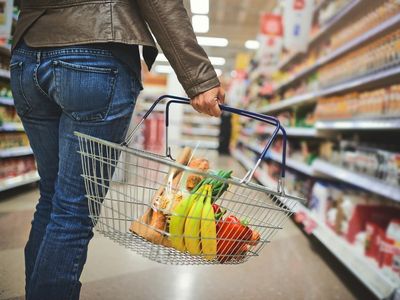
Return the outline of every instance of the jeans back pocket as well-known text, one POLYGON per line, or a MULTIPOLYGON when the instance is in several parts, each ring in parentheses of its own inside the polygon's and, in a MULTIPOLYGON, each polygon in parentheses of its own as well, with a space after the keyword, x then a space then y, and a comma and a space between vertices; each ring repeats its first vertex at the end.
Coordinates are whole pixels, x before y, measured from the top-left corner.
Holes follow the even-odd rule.
POLYGON ((53 67, 55 83, 55 93, 53 93, 54 99, 61 107, 65 113, 69 115, 77 121, 100 121, 106 118, 110 107, 113 96, 117 74, 118 70, 111 68, 104 68, 89 66, 74 64, 59 60, 53 61, 53 67))

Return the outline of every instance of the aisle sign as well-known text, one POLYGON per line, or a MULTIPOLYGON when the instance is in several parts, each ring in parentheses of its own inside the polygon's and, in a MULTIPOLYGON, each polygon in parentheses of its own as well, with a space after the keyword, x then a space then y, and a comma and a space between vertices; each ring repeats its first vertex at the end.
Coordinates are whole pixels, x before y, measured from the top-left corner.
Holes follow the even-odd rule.
POLYGON ((283 43, 282 38, 283 32, 282 19, 281 15, 265 13, 261 15, 260 28, 260 34, 258 39, 260 43, 260 48, 257 54, 257 57, 259 61, 259 71, 263 74, 267 75, 273 72, 276 68, 279 63, 279 61, 283 43))
POLYGON ((284 14, 283 18, 284 22, 284 44, 285 48, 291 51, 293 50, 301 52, 306 52, 308 46, 313 15, 314 7, 314 0, 284 0, 284 14))

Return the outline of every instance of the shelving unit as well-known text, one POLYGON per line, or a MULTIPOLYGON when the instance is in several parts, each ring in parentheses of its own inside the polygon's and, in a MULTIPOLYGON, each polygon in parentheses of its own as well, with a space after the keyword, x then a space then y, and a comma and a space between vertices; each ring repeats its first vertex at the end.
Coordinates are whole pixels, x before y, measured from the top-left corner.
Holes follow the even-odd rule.
POLYGON ((333 60, 344 54, 368 41, 373 38, 377 36, 381 33, 391 28, 400 24, 400 15, 396 15, 361 35, 358 38, 354 39, 325 56, 320 58, 312 65, 304 69, 276 88, 279 90, 285 86, 289 85, 311 73, 311 72, 333 60))
MULTIPOLYGON (((303 214, 305 218, 302 222, 312 222, 312 229, 310 233, 314 235, 317 239, 341 261, 344 265, 380 299, 384 299, 389 298, 398 287, 398 283, 393 280, 379 269, 375 261, 366 257, 354 246, 350 244, 343 238, 339 236, 308 209, 302 203, 298 202, 294 207, 293 211, 298 214, 303 214)), ((256 171, 254 175, 255 179, 261 184, 269 188, 276 186, 276 183, 263 172, 256 171)), ((249 171, 253 166, 252 161, 246 157, 240 150, 236 150, 231 154, 249 171)))
POLYGON ((392 131, 396 130, 400 130, 400 118, 378 118, 374 119, 360 119, 329 121, 320 121, 316 122, 315 127, 319 130, 388 130, 392 131))
MULTIPOLYGON (((36 182, 40 179, 37 171, 30 171, 30 172, 23 174, 5 178, 0 180, 0 192, 4 191, 24 185, 36 182)), ((33 157, 33 152, 30 146, 23 146, 21 147, 17 147, 0 149, 0 162, 10 163, 12 161, 19 164, 25 162, 15 161, 18 160, 23 160, 27 159, 32 160, 29 156, 33 157)), ((17 132, 19 136, 24 132, 23 124, 15 120, 14 113, 10 119, 8 118, 0 120, 0 134, 9 136, 17 132), (7 122, 4 120, 12 120, 16 122, 7 122)), ((6 69, 0 69, 0 77, 3 89, 4 86, 7 90, 9 89, 10 71, 6 69)), ((5 110, 6 116, 10 108, 14 106, 14 99, 7 97, 0 97, 0 106, 8 108, 5 110)), ((10 56, 11 56, 10 47, 0 46, 0 54, 5 60, 9 60, 10 56)), ((21 143, 15 143, 16 146, 21 143)), ((2 177, 5 175, 2 171, 2 177)), ((7 172, 5 176, 11 173, 7 172)), ((17 174, 18 172, 13 173, 17 174)))
MULTIPOLYGON (((320 29, 318 33, 311 37, 310 44, 311 44, 317 40, 325 34, 334 26, 345 17, 347 16, 360 4, 361 0, 354 0, 343 8, 337 15, 333 18, 321 29, 320 29)), ((291 63, 292 63, 294 59, 298 58, 298 57, 303 54, 299 52, 295 52, 282 62, 278 67, 279 71, 283 69, 291 63)), ((314 13, 321 9, 325 5, 327 1, 323 1, 320 5, 316 7, 314 13)), ((276 92, 277 91, 290 83, 285 83, 276 88, 276 92)))
POLYGON ((400 187, 392 186, 377 178, 360 174, 355 173, 344 168, 319 159, 314 161, 313 166, 314 169, 319 172, 342 181, 362 188, 366 190, 393 200, 400 202, 400 187))
POLYGON ((13 106, 14 104, 14 100, 12 98, 0 97, 0 104, 9 106, 13 106))
MULTIPOLYGON (((314 165, 307 165, 306 163, 287 157, 286 160, 286 166, 297 171, 307 175, 310 176, 318 178, 322 178, 326 177, 316 172, 314 167, 312 166, 314 165)), ((282 164, 282 154, 272 151, 268 151, 266 155, 265 159, 271 159, 276 162, 282 164)), ((255 152, 259 155, 261 154, 263 150, 262 147, 249 143, 245 143, 243 140, 239 140, 240 143, 249 149, 255 152)))
POLYGON ((8 70, 0 69, 0 78, 10 79, 10 71, 8 70))
POLYGON ((28 173, 10 178, 4 179, 0 179, 0 192, 4 191, 21 186, 33 183, 38 181, 40 178, 36 170, 28 173))
POLYGON ((266 114, 271 113, 299 105, 302 105, 315 102, 318 97, 325 96, 346 91, 357 88, 377 82, 385 79, 389 79, 396 76, 400 75, 400 66, 395 67, 379 71, 372 74, 368 74, 357 78, 351 79, 343 83, 338 84, 331 87, 324 88, 316 91, 292 97, 270 105, 268 105, 260 109, 260 112, 266 114))
POLYGON ((32 148, 28 146, 26 147, 18 147, 6 149, 0 149, 0 158, 5 158, 12 157, 29 155, 33 154, 32 148))
MULTIPOLYGON (((400 13, 395 14, 386 7, 379 9, 384 2, 369 1, 365 7, 366 0, 354 0, 344 7, 314 35, 310 39, 308 53, 292 53, 280 63, 278 70, 287 72, 284 81, 276 81, 270 104, 260 107, 253 101, 247 101, 262 113, 296 120, 304 118, 321 118, 330 105, 337 110, 328 115, 337 116, 337 119, 316 121, 313 128, 285 128, 291 148, 310 147, 312 153, 320 151, 323 158, 333 152, 337 154, 338 148, 348 152, 350 162, 353 146, 363 153, 359 145, 371 150, 371 154, 365 150, 365 159, 370 168, 376 158, 376 164, 383 164, 382 160, 394 159, 389 152, 398 152, 397 140, 389 141, 384 138, 385 133, 391 140, 400 130, 400 117, 393 98, 397 96, 400 71, 399 59, 392 55, 400 24, 400 13), (326 67, 331 65, 338 69, 339 58, 351 59, 351 54, 371 50, 372 45, 381 45, 378 57, 382 56, 379 61, 372 61, 376 56, 366 57, 370 63, 364 74, 351 77, 346 74, 339 80, 326 82, 324 77, 329 71, 326 67), (359 33, 362 27, 364 31, 328 53, 326 47, 330 41, 330 35, 340 31, 348 24, 353 24, 370 13, 375 16, 374 12, 378 11, 391 17, 383 18, 379 22, 375 18, 373 26, 370 20, 362 19, 368 26, 354 27, 359 33), (339 118, 354 111, 352 106, 361 110, 350 119, 339 118), (383 113, 375 118, 375 113, 381 110, 379 105, 386 105, 383 113), (315 112, 317 100, 321 114, 316 117, 315 112), (346 108, 344 103, 347 99, 352 102, 346 108), (359 105, 356 101, 370 101, 359 105), (376 112, 372 112, 372 105, 376 105, 376 112), (318 98, 330 97, 324 102, 318 98), (383 38, 387 38, 387 42, 380 44, 383 38), (375 153, 373 149, 383 150, 375 153), (309 55, 321 55, 315 58, 309 55), (346 150, 347 141, 350 148, 346 150)), ((400 186, 395 183, 395 176, 382 166, 382 173, 392 177, 386 181, 360 173, 336 163, 333 156, 329 162, 321 159, 314 159, 310 165, 294 158, 298 152, 294 152, 294 156, 286 158, 286 167, 297 172, 289 172, 293 181, 293 189, 311 195, 310 199, 318 198, 317 192, 311 189, 315 182, 320 183, 321 191, 341 191, 345 193, 347 188, 354 198, 351 203, 356 206, 357 201, 398 207, 400 200, 400 186), (361 196, 356 193, 362 189, 361 196)), ((397 276, 381 269, 376 261, 365 256, 363 247, 357 248, 338 235, 304 204, 299 203, 294 211, 302 215, 306 223, 312 223, 311 233, 328 249, 362 282, 380 299, 388 299, 395 294, 400 294, 400 279, 393 279, 397 276)), ((232 155, 248 170, 253 166, 252 159, 247 158, 244 153, 254 156, 259 155, 263 149, 257 144, 261 137, 252 140, 252 136, 272 133, 274 128, 250 126, 242 129, 238 147, 232 155)), ((268 163, 255 172, 255 178, 262 184, 268 187, 275 185, 268 174, 277 172, 276 165, 268 163)), ((282 164, 281 154, 269 150, 264 159, 282 164)), ((315 15, 329 1, 322 1, 316 8, 315 15)), ((335 221, 335 226, 345 225, 340 221, 335 221)), ((354 153, 354 158, 363 156, 359 153, 354 153)), ((350 74, 359 74, 349 69, 350 74)), ((338 39, 347 37, 338 35, 338 39)))

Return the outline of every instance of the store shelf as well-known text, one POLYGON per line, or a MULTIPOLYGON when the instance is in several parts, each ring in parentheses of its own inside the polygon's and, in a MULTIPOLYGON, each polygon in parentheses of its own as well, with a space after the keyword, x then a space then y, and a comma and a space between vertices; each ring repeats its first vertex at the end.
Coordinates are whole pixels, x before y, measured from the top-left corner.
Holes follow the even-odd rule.
MULTIPOLYGON (((294 208, 295 213, 302 213, 314 222, 311 233, 330 251, 367 287, 380 299, 389 298, 398 287, 397 283, 393 281, 382 272, 378 267, 375 261, 366 257, 345 240, 339 236, 325 224, 321 221, 307 208, 299 202, 297 202, 294 208)), ((246 157, 240 150, 233 150, 232 155, 248 170, 253 167, 252 161, 246 157)), ((276 183, 262 172, 255 172, 255 178, 261 184, 267 187, 272 187, 276 186, 276 183)))
POLYGON ((314 170, 347 183, 357 186, 366 190, 393 200, 400 202, 400 187, 392 186, 383 181, 376 178, 360 174, 355 173, 344 168, 319 159, 314 161, 313 166, 314 170))
POLYGON ((0 149, 0 158, 5 158, 12 157, 29 155, 33 154, 31 147, 27 146, 25 147, 17 147, 6 149, 0 149))
POLYGON ((346 91, 349 90, 377 82, 381 80, 390 78, 400 74, 400 67, 396 66, 391 68, 379 71, 372 74, 365 75, 354 79, 350 79, 345 82, 329 87, 316 91, 292 97, 270 105, 264 106, 266 107, 260 109, 260 113, 269 113, 277 111, 298 105, 303 105, 309 103, 315 102, 317 97, 319 97, 346 91))
POLYGON ((10 77, 10 71, 8 70, 0 69, 0 76, 1 78, 5 78, 9 79, 10 77))
POLYGON ((189 135, 205 136, 214 137, 218 137, 220 132, 219 129, 207 128, 183 128, 182 130, 182 134, 189 135))
POLYGON ((0 132, 3 131, 23 131, 24 129, 22 124, 20 123, 3 123, 0 127, 0 132))
MULTIPOLYGON (((322 28, 312 37, 311 36, 310 44, 314 42, 324 35, 334 26, 341 20, 348 15, 359 5, 361 1, 359 0, 354 0, 349 4, 347 5, 340 11, 322 28)), ((278 69, 281 70, 283 69, 299 56, 303 53, 298 52, 294 52, 278 66, 278 69)), ((327 2, 328 1, 323 1, 319 7, 315 10, 319 10, 324 4, 323 2, 327 2)), ((278 87, 277 89, 281 88, 285 85, 287 85, 286 82, 285 84, 278 87)))
MULTIPOLYGON (((286 166, 297 171, 312 177, 322 177, 317 173, 316 173, 313 167, 303 162, 290 158, 286 157, 286 166)), ((271 159, 276 162, 282 164, 282 154, 271 150, 269 151, 268 151, 265 158, 267 159, 271 159)), ((244 141, 239 139, 239 142, 243 144, 244 146, 260 155, 262 153, 263 149, 262 147, 249 143, 245 143, 244 141)))
POLYGON ((311 43, 315 42, 317 40, 328 32, 341 21, 345 17, 349 16, 352 11, 363 1, 360 0, 353 0, 348 4, 346 5, 336 14, 320 29, 316 35, 311 38, 311 43))
POLYGON ((37 182, 40 178, 37 171, 33 171, 28 173, 14 177, 5 179, 0 179, 0 192, 20 186, 32 183, 37 182))
MULTIPOLYGON (((286 132, 287 136, 298 137, 316 137, 318 136, 318 132, 316 128, 300 127, 285 127, 286 132)), ((270 127, 266 127, 265 130, 266 133, 272 134, 274 130, 274 128, 270 127)), ((280 130, 277 134, 282 135, 282 133, 280 130)))
POLYGON ((303 213, 305 216, 313 221, 315 226, 311 233, 333 254, 348 268, 354 275, 380 299, 389 299, 393 292, 398 288, 398 284, 385 275, 378 267, 375 261, 365 256, 353 246, 341 237, 339 236, 308 209, 300 203, 298 203, 295 208, 296 213, 303 213))
POLYGON ((12 106, 14 105, 14 101, 13 98, 1 97, 0 98, 0 104, 5 105, 12 106))
POLYGON ((400 116, 396 118, 389 118, 365 119, 367 120, 361 119, 360 120, 354 119, 350 120, 328 121, 317 121, 314 126, 319 130, 372 130, 370 131, 377 130, 400 130, 400 116))
POLYGON ((0 48, 0 55, 12 56, 11 55, 11 45, 1 45, 0 48))
POLYGON ((359 46, 373 38, 377 37, 378 35, 386 30, 399 24, 400 22, 400 14, 393 17, 380 24, 374 28, 368 31, 339 48, 333 51, 332 53, 317 60, 316 63, 304 69, 293 76, 288 80, 283 83, 276 88, 278 90, 304 77, 313 71, 327 63, 337 58, 347 52, 359 46))

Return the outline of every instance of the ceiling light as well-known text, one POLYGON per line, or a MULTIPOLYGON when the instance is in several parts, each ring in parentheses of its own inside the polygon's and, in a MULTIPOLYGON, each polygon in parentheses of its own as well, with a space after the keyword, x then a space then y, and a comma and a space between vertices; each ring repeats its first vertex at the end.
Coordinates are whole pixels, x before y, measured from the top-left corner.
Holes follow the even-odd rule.
POLYGON ((161 62, 168 62, 168 61, 164 54, 160 53, 159 53, 156 58, 156 61, 161 62))
POLYGON ((218 77, 222 75, 222 70, 220 69, 215 69, 215 71, 218 77))
POLYGON ((224 38, 208 37, 197 37, 197 40, 200 45, 205 46, 226 47, 228 44, 228 40, 224 38))
POLYGON ((225 58, 221 57, 209 57, 210 60, 213 65, 221 66, 225 64, 226 61, 225 58))
POLYGON ((192 18, 192 23, 194 31, 200 33, 207 33, 209 30, 209 20, 208 16, 202 15, 193 15, 192 18))
POLYGON ((261 46, 260 45, 259 41, 255 40, 247 40, 245 43, 245 47, 248 49, 257 49, 261 46))
POLYGON ((173 70, 171 66, 167 65, 158 65, 155 67, 155 71, 158 73, 161 73, 168 74, 173 72, 173 70))
POLYGON ((209 0, 190 0, 190 4, 191 10, 193 14, 208 14, 209 12, 209 0))

